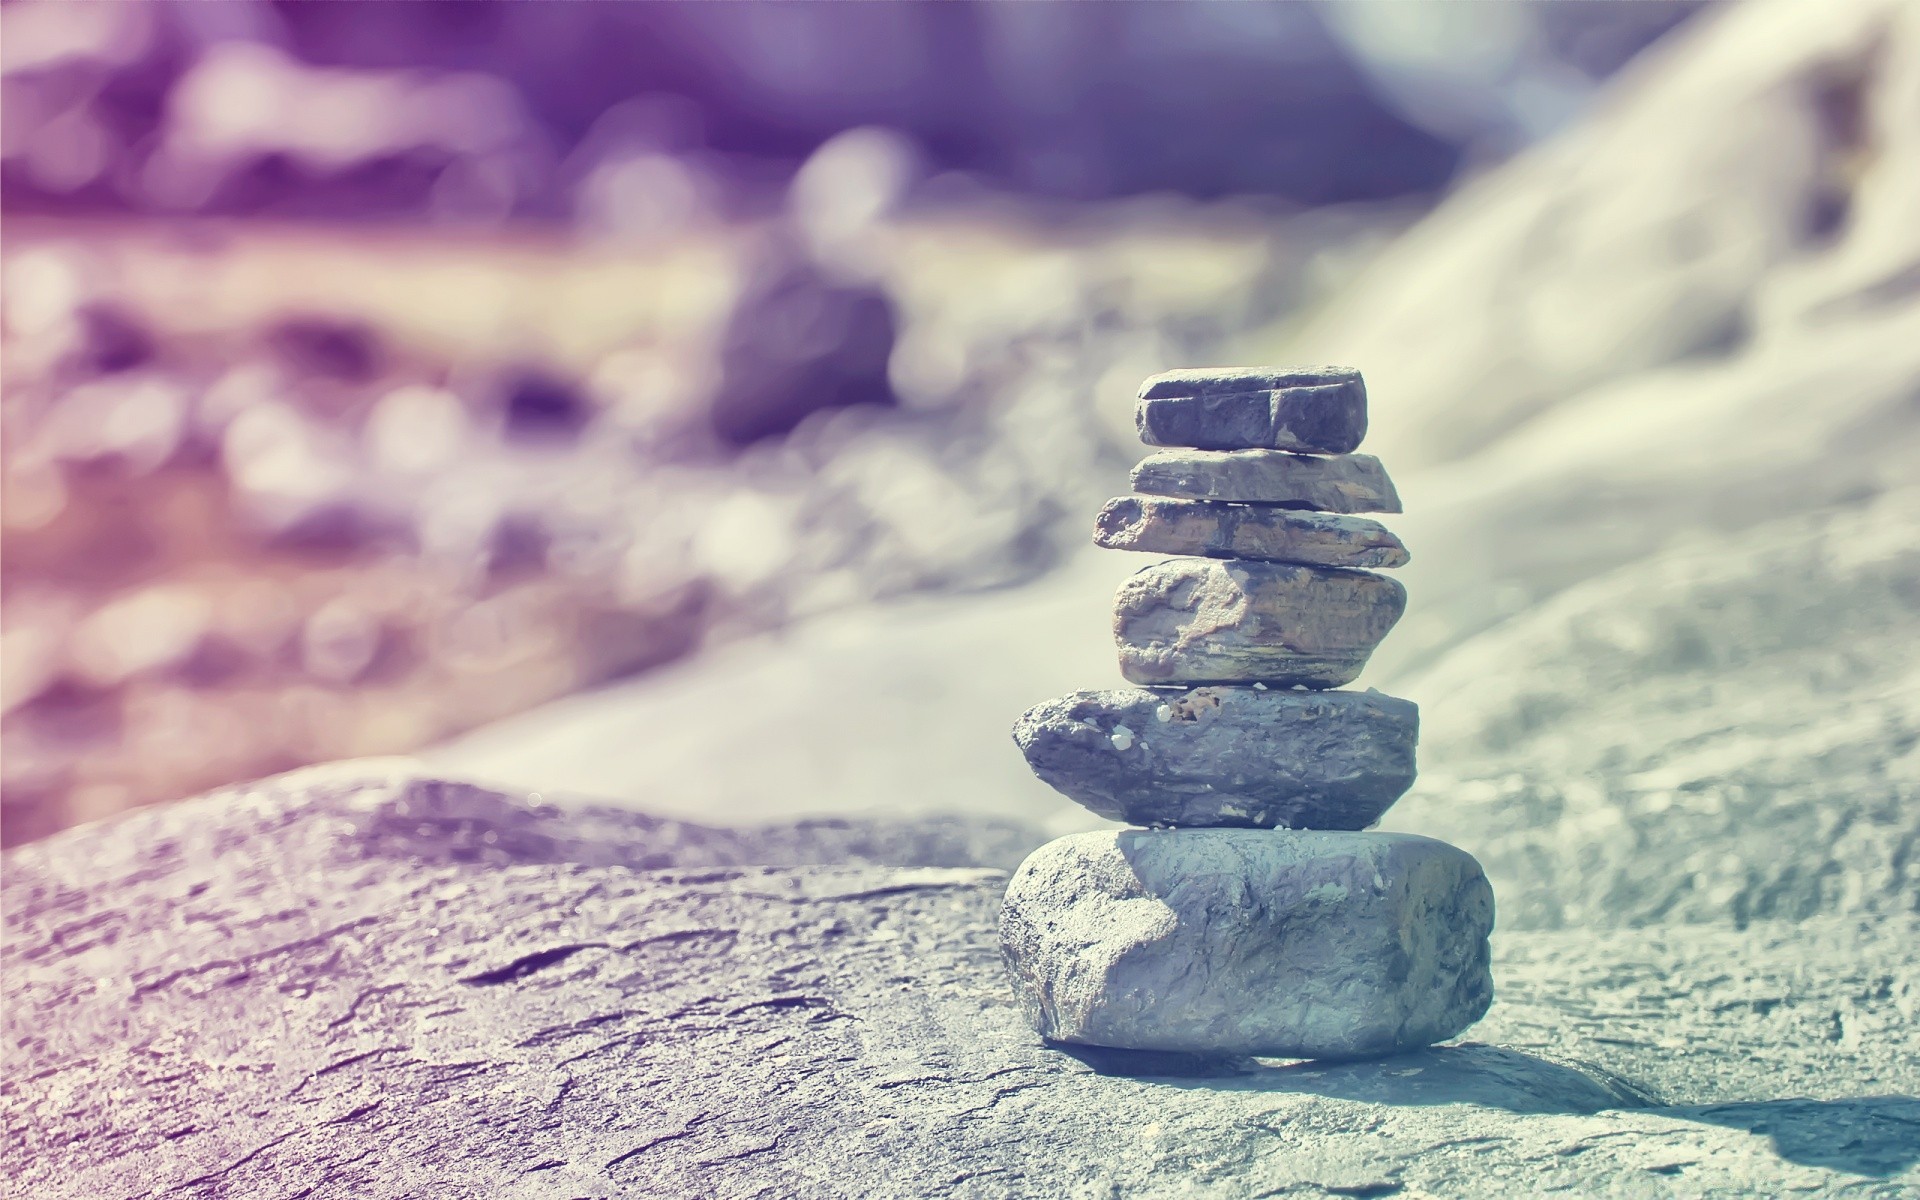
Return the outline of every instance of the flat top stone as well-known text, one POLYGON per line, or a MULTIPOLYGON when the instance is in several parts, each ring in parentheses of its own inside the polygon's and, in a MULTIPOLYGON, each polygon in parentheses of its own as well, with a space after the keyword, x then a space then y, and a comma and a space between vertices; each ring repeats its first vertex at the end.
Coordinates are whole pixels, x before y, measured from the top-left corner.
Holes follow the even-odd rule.
POLYGON ((1544 1192, 1660 1194, 1909 1194, 1920 1185, 1920 1057, 1912 1054, 1912 979, 1920 978, 1920 923, 1911 917, 1494 934, 1498 1001, 1467 1042, 1369 1064, 1296 1064, 1050 1050, 1025 1025, 1004 975, 994 929, 1005 873, 839 866, 781 869, 677 865, 644 822, 621 828, 552 805, 512 819, 525 802, 427 779, 316 791, 281 782, 131 814, 8 852, 0 873, 6 1069, 0 1088, 0 1173, 22 1197, 275 1196, 371 1200, 428 1194, 545 1197, 953 1195, 1413 1194, 1532 1197, 1544 1192))
POLYGON ((1200 396, 1236 392, 1253 392, 1284 388, 1335 385, 1364 385, 1359 370, 1340 366, 1249 366, 1245 367, 1209 367, 1178 369, 1154 375, 1143 382, 1138 393, 1140 399, 1200 396))
POLYGON ((1133 467, 1130 484, 1137 493, 1248 504, 1265 504, 1346 514, 1402 511, 1400 498, 1379 459, 1367 454, 1309 455, 1266 449, 1246 449, 1225 451, 1182 448, 1152 453, 1133 467))

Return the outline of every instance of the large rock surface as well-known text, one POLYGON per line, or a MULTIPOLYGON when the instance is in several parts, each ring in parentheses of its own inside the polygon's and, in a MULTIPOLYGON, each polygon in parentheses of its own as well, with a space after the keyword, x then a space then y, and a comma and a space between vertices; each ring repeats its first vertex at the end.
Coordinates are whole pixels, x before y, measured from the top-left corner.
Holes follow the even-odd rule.
POLYGON ((1401 500, 1378 459, 1368 455, 1312 456, 1265 450, 1218 451, 1172 450, 1151 454, 1132 469, 1131 484, 1136 493, 1228 502, 1277 505, 1336 513, 1401 512, 1401 500))
POLYGON ((0 1172, 10 1194, 41 1197, 675 1196, 1364 1194, 1911 1195, 1920 1187, 1920 1072, 1908 1036, 1920 1009, 1920 924, 1912 920, 1495 936, 1499 1000, 1468 1041, 1377 1063, 1295 1065, 1046 1050, 1014 1007, 992 931, 1005 877, 997 872, 873 867, 620 866, 701 852, 632 813, 589 816, 426 780, 339 778, 232 792, 57 835, 5 857, 0 1172))
POLYGON ((1356 679, 1373 649, 1398 620, 1405 606, 1406 591, 1391 578, 1367 572, 1249 561, 1180 558, 1145 568, 1121 584, 1115 599, 1113 626, 1123 675, 1132 683, 1152 684, 1262 683, 1334 688, 1356 679))
POLYGON ((1857 511, 1804 513, 1736 535, 1684 538, 1656 558, 1590 580, 1476 638, 1397 684, 1423 701, 1423 783, 1386 817, 1389 824, 1455 840, 1477 854, 1496 883, 1505 925, 1580 927, 1595 922, 1795 918, 1826 912, 1920 912, 1920 674, 1914 661, 1920 615, 1920 488, 1883 495, 1857 511))
POLYGON ((1104 548, 1168 554, 1250 559, 1357 568, 1394 568, 1410 560, 1404 544, 1380 523, 1363 518, 1294 511, 1278 507, 1152 497, 1123 497, 1110 500, 1096 518, 1094 543, 1104 548))
POLYGON ((1182 693, 1141 689, 1078 692, 1034 706, 1014 726, 1014 738, 1038 778, 1102 816, 1136 825, 1362 829, 1372 824, 1414 782, 1419 710, 1409 701, 1370 692, 1263 690, 1241 687, 1203 687, 1182 693))
POLYGON ((1494 897, 1477 862, 1451 845, 1412 835, 1270 830, 1182 829, 1093 832, 1058 839, 1036 850, 1012 877, 1000 920, 1001 946, 1028 1021, 1049 1040, 1135 1050, 1344 1059, 1404 1053, 1454 1036, 1485 1014, 1493 995, 1487 939, 1494 922, 1494 897))

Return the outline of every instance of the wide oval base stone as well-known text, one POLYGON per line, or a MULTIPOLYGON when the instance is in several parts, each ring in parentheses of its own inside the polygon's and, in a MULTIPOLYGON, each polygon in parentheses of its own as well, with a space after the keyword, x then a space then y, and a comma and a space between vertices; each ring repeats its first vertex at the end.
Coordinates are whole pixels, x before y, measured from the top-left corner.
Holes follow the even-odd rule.
POLYGON ((1494 909, 1491 888, 1473 857, 1443 842, 1408 834, 1233 829, 1108 830, 1056 839, 1029 855, 1009 884, 1000 920, 1001 947, 1018 997, 1035 1029, 1047 1039, 1125 1049, 1331 1059, 1376 1057, 1425 1046, 1459 1034, 1485 1013, 1492 1000, 1489 945, 1494 909))

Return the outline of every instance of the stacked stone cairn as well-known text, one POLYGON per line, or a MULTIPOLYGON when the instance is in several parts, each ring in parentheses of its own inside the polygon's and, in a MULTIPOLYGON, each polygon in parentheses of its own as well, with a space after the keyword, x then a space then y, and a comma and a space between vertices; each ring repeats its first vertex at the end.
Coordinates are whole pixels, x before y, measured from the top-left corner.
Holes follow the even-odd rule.
POLYGON ((1079 692, 1033 707, 1013 735, 1039 778, 1098 814, 1138 827, 1061 837, 1034 852, 1012 877, 1001 916, 1001 945, 1020 999, 1038 1033, 1050 1040, 1132 1050, 1326 1059, 1375 1057, 1452 1038, 1483 1015, 1491 1001, 1492 891, 1474 858, 1440 840, 1367 831, 1415 779, 1416 705, 1375 691, 1336 690, 1353 680, 1405 608, 1404 587, 1372 569, 1402 566, 1409 554, 1394 533, 1357 513, 1401 511, 1397 494, 1377 458, 1354 453, 1366 430, 1366 393, 1359 373, 1343 368, 1177 370, 1145 381, 1136 417, 1143 442, 1160 448, 1132 471, 1135 495, 1110 501, 1098 516, 1094 541, 1102 547, 1176 555, 1136 573, 1118 588, 1113 622, 1122 673, 1136 688, 1079 692))

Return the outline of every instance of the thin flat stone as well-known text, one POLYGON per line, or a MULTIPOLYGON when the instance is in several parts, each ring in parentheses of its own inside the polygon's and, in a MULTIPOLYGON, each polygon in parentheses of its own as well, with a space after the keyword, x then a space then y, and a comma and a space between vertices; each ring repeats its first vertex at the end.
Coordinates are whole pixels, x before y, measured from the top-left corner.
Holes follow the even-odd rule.
POLYGON ((1037 777, 1101 816, 1135 825, 1195 827, 1277 827, 1356 831, 1371 826, 1414 782, 1419 709, 1412 702, 1374 692, 1265 690, 1220 686, 1180 692, 1127 689, 1076 692, 1030 708, 1014 727, 1013 736, 1037 777))
POLYGON ((1114 627, 1122 674, 1132 683, 1147 685, 1193 685, 1258 682, 1324 688, 1342 686, 1358 676, 1374 648, 1401 616, 1405 603, 1405 588, 1389 577, 1362 571, 1254 561, 1180 558, 1149 566, 1123 582, 1116 593, 1114 627))
POLYGON ((1142 399, 1200 396, 1304 387, 1344 386, 1358 389, 1364 402, 1364 385, 1360 372, 1355 369, 1341 366, 1305 366, 1283 367, 1264 366, 1260 367, 1214 367, 1179 369, 1155 375, 1144 381, 1137 395, 1142 399))
POLYGON ((1409 562, 1409 554, 1400 539, 1378 522, 1364 518, 1259 506, 1159 497, 1123 497, 1110 500, 1097 516, 1093 542, 1104 548, 1159 553, 1363 568, 1394 568, 1409 562))
POLYGON ((1310 456, 1270 450, 1211 451, 1180 449, 1151 454, 1134 467, 1130 482, 1137 493, 1248 504, 1264 504, 1337 513, 1402 512, 1401 503, 1393 484, 1377 458, 1369 455, 1310 456))
POLYGON ((1147 444, 1222 450, 1264 448, 1313 453, 1341 454, 1354 450, 1364 438, 1367 426, 1364 390, 1356 383, 1138 400, 1135 421, 1141 440, 1147 444))
POLYGON ((1022 1008, 1040 1036, 1057 1041, 1136 1050, 1340 1059, 1381 1056, 1415 1049, 1455 1036, 1484 1015, 1492 1000, 1489 942, 1495 912, 1491 888, 1473 857, 1443 842, 1407 834, 1266 830, 1182 829, 1102 831, 1061 838, 1035 851, 1010 879, 1000 920, 1001 950, 1022 1008))

